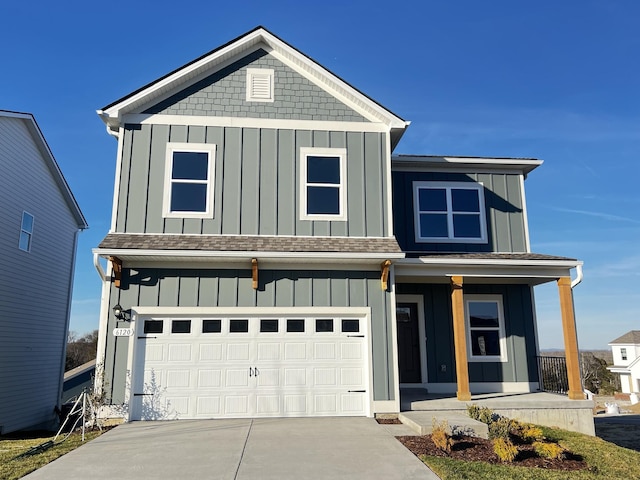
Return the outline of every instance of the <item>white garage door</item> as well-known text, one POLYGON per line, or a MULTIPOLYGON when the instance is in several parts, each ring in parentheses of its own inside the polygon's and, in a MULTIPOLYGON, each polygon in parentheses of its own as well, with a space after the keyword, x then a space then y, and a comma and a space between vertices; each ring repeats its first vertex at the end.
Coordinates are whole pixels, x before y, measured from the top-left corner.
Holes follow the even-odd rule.
POLYGON ((259 318, 211 317, 194 318, 153 316, 138 318, 137 327, 131 406, 131 418, 144 420, 169 419, 311 416, 366 416, 369 404, 367 364, 366 322, 364 318, 344 317, 263 317, 259 318))

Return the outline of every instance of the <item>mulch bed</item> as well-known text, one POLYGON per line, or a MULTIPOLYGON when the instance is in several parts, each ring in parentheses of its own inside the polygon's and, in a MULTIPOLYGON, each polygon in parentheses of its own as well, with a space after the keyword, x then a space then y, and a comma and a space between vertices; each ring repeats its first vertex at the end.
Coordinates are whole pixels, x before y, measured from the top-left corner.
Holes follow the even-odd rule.
POLYGON ((382 424, 402 424, 402 423, 399 419, 395 418, 376 418, 377 423, 382 424))
MULTIPOLYGON (((454 442, 450 455, 444 452, 435 446, 429 434, 424 436, 405 436, 395 437, 417 456, 424 455, 450 458, 467 461, 480 461, 495 464, 502 463, 493 451, 491 440, 466 436, 454 436, 454 442)), ((588 466, 581 456, 567 452, 563 460, 552 460, 538 457, 534 451, 532 446, 528 444, 518 444, 519 454, 511 465, 527 467, 571 471, 587 469, 588 466)))

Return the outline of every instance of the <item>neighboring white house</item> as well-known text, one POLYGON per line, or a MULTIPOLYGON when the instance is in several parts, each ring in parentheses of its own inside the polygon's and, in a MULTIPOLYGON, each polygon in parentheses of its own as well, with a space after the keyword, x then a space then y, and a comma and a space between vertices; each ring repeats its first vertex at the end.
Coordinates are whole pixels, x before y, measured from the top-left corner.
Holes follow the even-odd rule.
POLYGON ((609 343, 612 349, 613 357, 613 366, 607 368, 612 372, 619 374, 622 391, 624 393, 629 393, 640 392, 640 330, 633 330, 626 333, 622 336, 614 340, 609 343))
POLYGON ((60 403, 71 298, 78 230, 87 228, 87 224, 32 114, 0 110, 0 273, 0 391, 0 434, 33 427, 51 427, 56 418, 54 410, 60 403))

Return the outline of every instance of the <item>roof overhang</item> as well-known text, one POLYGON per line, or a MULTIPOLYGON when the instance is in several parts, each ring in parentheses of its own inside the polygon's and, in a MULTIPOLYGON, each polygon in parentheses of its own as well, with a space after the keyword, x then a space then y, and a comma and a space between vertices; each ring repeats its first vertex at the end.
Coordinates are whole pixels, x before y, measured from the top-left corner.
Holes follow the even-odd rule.
POLYGON ((392 137, 392 144, 396 144, 409 123, 396 115, 307 56, 262 27, 258 27, 253 30, 206 54, 97 111, 111 132, 117 132, 121 125, 123 116, 130 113, 138 113, 148 107, 197 82, 254 51, 262 48, 304 76, 348 105, 369 120, 387 125, 392 137))
POLYGON ((430 257, 408 258, 402 259, 395 262, 395 277, 398 282, 416 282, 439 283, 446 282, 451 276, 461 276, 467 278, 473 283, 526 283, 532 285, 536 285, 549 282, 570 275, 572 269, 583 265, 581 261, 570 259, 542 258, 534 259, 518 258, 501 258, 498 253, 494 258, 470 258, 462 256, 458 258, 444 258, 430 257))
POLYGON ((394 155, 392 158, 392 166, 393 170, 411 169, 413 171, 422 169, 435 170, 443 170, 473 172, 514 172, 526 175, 543 163, 540 159, 518 158, 467 157, 447 156, 415 155, 394 155))

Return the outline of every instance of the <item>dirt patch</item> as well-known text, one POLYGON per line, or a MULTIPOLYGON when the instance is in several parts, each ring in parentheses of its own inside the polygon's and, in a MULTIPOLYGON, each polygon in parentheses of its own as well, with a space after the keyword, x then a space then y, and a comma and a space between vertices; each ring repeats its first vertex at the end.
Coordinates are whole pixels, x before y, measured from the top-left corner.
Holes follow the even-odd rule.
MULTIPOLYGON (((491 441, 475 437, 462 436, 456 437, 450 453, 448 454, 437 448, 429 435, 423 436, 407 436, 395 437, 417 456, 423 455, 445 457, 467 461, 480 461, 495 464, 502 464, 494 452, 491 441)), ((567 452, 564 459, 547 459, 538 457, 530 444, 518 444, 519 452, 512 465, 533 468, 540 468, 567 471, 583 470, 588 468, 586 462, 578 455, 567 452)))

